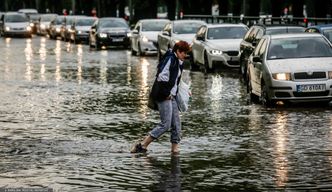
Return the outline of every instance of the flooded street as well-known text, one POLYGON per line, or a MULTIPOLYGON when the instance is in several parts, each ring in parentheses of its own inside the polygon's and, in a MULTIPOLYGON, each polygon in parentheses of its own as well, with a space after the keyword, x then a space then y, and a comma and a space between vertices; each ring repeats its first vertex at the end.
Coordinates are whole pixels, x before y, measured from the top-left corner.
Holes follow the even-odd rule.
POLYGON ((236 70, 205 75, 201 72, 184 71, 184 81, 191 82, 193 96, 189 112, 181 114, 183 135, 180 155, 174 155, 170 153, 169 133, 164 134, 158 141, 151 144, 148 153, 144 155, 133 155, 128 152, 134 141, 143 136, 159 121, 159 114, 147 107, 148 93, 156 72, 157 57, 143 57, 131 56, 130 50, 114 49, 97 51, 89 49, 88 45, 78 45, 36 36, 30 39, 18 38, 0 38, 0 187, 47 187, 57 191, 249 191, 302 190, 315 191, 332 189, 332 122, 331 107, 316 104, 271 108, 266 108, 258 104, 250 104, 243 85, 236 70))

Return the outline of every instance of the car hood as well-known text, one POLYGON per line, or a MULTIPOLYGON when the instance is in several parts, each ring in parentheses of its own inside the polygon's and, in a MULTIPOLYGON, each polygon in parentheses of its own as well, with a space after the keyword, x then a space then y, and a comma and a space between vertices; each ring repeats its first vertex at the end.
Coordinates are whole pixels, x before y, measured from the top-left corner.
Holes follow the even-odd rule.
POLYGON ((231 50, 239 50, 240 48, 240 44, 242 40, 243 39, 218 39, 214 40, 207 40, 207 44, 210 48, 217 49, 224 51, 231 50))
POLYGON ((141 32, 141 35, 146 37, 150 40, 155 41, 157 41, 157 37, 159 32, 151 31, 147 32, 141 32))
POLYGON ((100 32, 123 32, 124 33, 128 31, 128 29, 126 28, 104 28, 100 29, 100 32))
POLYGON ((6 23, 5 26, 13 28, 20 28, 25 27, 29 25, 29 22, 19 22, 15 23, 6 23))
POLYGON ((305 58, 289 59, 269 60, 268 59, 267 64, 269 68, 272 73, 283 72, 294 72, 313 71, 317 70, 324 71, 332 71, 332 57, 321 57, 319 58, 305 58))
POLYGON ((182 40, 188 42, 190 44, 191 44, 193 39, 195 35, 196 34, 174 34, 173 39, 176 40, 182 40))

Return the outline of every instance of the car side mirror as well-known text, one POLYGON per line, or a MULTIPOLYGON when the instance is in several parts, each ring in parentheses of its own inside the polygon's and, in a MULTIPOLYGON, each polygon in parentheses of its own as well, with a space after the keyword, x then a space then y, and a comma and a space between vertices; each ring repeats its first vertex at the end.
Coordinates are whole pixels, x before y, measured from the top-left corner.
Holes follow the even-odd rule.
POLYGON ((253 62, 257 63, 261 63, 262 61, 262 59, 258 56, 254 56, 253 58, 253 62))
POLYGON ((138 34, 139 33, 137 29, 133 29, 135 30, 132 30, 133 35, 134 34, 138 34))

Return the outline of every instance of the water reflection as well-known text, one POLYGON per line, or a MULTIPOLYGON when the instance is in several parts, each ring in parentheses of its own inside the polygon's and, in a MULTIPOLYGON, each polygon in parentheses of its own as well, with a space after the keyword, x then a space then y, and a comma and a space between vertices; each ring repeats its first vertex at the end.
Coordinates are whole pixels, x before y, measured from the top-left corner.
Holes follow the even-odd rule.
POLYGON ((40 40, 40 45, 39 52, 41 63, 40 76, 41 74, 41 80, 44 81, 46 80, 45 75, 45 62, 47 53, 46 46, 46 38, 44 37, 43 36, 40 40))
POLYGON ((81 44, 80 44, 76 47, 78 48, 77 55, 77 78, 78 84, 81 84, 82 82, 82 72, 83 56, 83 49, 81 44))
POLYGON ((274 139, 275 143, 274 148, 274 152, 276 156, 274 159, 274 162, 276 170, 276 186, 281 187, 285 186, 288 180, 288 166, 287 151, 286 151, 288 143, 287 142, 288 131, 287 128, 287 114, 281 112, 277 114, 276 119, 276 127, 274 135, 275 135, 274 139))
POLYGON ((59 83, 61 79, 61 47, 62 45, 61 41, 57 40, 56 43, 55 51, 56 59, 56 63, 55 78, 56 82, 59 83))
POLYGON ((102 50, 100 54, 101 55, 100 62, 100 69, 99 74, 100 72, 99 83, 102 84, 107 84, 107 76, 108 54, 109 52, 105 50, 102 50))
POLYGON ((31 62, 33 54, 32 46, 31 41, 31 39, 27 39, 26 42, 26 46, 24 51, 25 53, 26 69, 26 71, 25 76, 28 81, 31 81, 32 79, 32 66, 31 62))
POLYGON ((147 95, 149 90, 148 83, 148 77, 150 62, 144 58, 142 58, 140 62, 141 63, 140 66, 139 70, 140 74, 138 76, 140 79, 139 91, 138 96, 140 106, 139 110, 141 113, 144 119, 146 119, 146 115, 148 110, 149 110, 147 106, 147 95))

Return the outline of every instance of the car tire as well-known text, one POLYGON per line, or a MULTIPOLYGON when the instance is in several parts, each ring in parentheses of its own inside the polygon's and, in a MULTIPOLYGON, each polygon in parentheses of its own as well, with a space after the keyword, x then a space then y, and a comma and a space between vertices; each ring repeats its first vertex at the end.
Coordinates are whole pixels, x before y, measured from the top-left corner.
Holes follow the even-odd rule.
POLYGON ((262 91, 261 89, 261 98, 260 98, 263 105, 267 107, 272 107, 273 105, 273 101, 271 101, 271 100, 268 96, 268 90, 269 92, 268 88, 264 82, 262 82, 261 87, 262 91))
POLYGON ((241 74, 243 79, 245 83, 248 82, 247 69, 247 64, 248 60, 243 58, 240 58, 240 74, 241 74))

